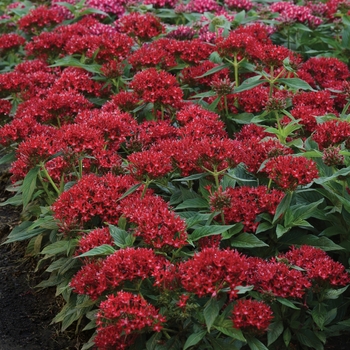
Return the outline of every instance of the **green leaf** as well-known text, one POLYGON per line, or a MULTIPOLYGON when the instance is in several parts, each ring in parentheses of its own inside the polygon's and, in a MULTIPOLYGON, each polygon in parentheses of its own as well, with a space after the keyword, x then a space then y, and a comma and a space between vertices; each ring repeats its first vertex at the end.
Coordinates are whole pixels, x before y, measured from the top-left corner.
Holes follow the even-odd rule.
POLYGON ((220 71, 226 68, 229 68, 229 65, 227 64, 223 64, 218 66, 212 68, 212 69, 209 70, 205 73, 200 76, 194 77, 198 79, 201 78, 211 75, 220 71))
POLYGON ((119 201, 125 198, 129 195, 136 191, 142 184, 143 183, 139 183, 135 185, 134 185, 125 192, 117 201, 119 201))
POLYGON ((113 254, 116 250, 111 246, 107 244, 103 244, 103 245, 94 248, 76 257, 88 257, 104 255, 108 255, 113 254))
POLYGON ((28 228, 32 225, 32 221, 24 221, 19 225, 14 228, 8 236, 7 240, 2 244, 14 243, 12 242, 27 240, 31 238, 39 235, 45 232, 47 230, 43 228, 38 228, 30 230, 28 228))
POLYGON ((109 230, 112 237, 114 241, 115 245, 121 248, 131 247, 133 244, 135 240, 135 238, 132 234, 113 225, 109 225, 109 230))
POLYGON ((239 248, 250 248, 267 247, 268 245, 264 242, 259 239, 254 235, 254 234, 245 232, 231 239, 231 246, 239 248))
POLYGON ((187 177, 182 178, 178 179, 174 179, 171 181, 176 182, 182 181, 180 182, 189 181, 195 180, 205 177, 209 175, 206 173, 201 173, 199 174, 194 174, 187 177))
POLYGON ((222 240, 228 239, 237 234, 241 232, 244 226, 241 222, 234 224, 232 228, 222 233, 222 240))
POLYGON ((234 225, 213 225, 211 226, 205 226, 194 230, 192 234, 190 235, 189 236, 189 240, 194 241, 196 241, 201 238, 209 236, 214 235, 220 234, 234 227, 234 225))
POLYGON ((41 252, 41 254, 46 255, 56 255, 61 253, 65 253, 69 250, 71 246, 71 242, 68 240, 62 240, 53 243, 45 247, 41 252))
POLYGON ((159 343, 161 339, 162 335, 160 332, 155 332, 152 337, 147 341, 146 346, 146 350, 156 350, 156 348, 159 343))
POLYGON ((191 208, 208 208, 209 206, 208 201, 200 197, 197 198, 194 198, 188 199, 178 205, 175 209, 176 210, 186 209, 191 208))
POLYGON ((268 341, 268 346, 269 346, 278 339, 281 334, 282 334, 284 329, 282 321, 278 321, 271 323, 268 329, 267 335, 268 341))
POLYGON ((268 230, 274 227, 274 225, 268 222, 261 222, 258 227, 256 231, 256 234, 267 231, 268 230))
POLYGON ((308 204, 309 205, 297 205, 290 208, 290 210, 287 210, 285 217, 284 224, 285 227, 301 226, 300 223, 303 220, 309 218, 313 216, 313 214, 317 212, 317 208, 323 201, 324 203, 324 199, 322 198, 316 202, 308 204))
POLYGON ((264 344, 257 339, 253 337, 247 337, 247 342, 251 350, 269 350, 264 344))
POLYGON ((186 228, 188 229, 195 225, 196 225, 204 221, 206 221, 210 218, 211 214, 204 214, 196 212, 193 213, 195 214, 189 217, 182 215, 190 212, 181 212, 180 211, 179 216, 185 218, 186 222, 186 228))
POLYGON ((221 96, 219 96, 206 108, 210 111, 215 111, 221 99, 221 96))
POLYGON ((99 74, 101 66, 97 64, 85 64, 81 62, 80 61, 80 60, 75 58, 71 56, 67 56, 56 60, 55 64, 54 64, 49 67, 55 67, 64 66, 68 67, 69 66, 78 67, 92 73, 99 74))
POLYGON ((232 338, 232 339, 236 339, 243 342, 246 342, 246 340, 241 330, 233 328, 233 326, 232 321, 228 320, 225 320, 221 322, 218 325, 214 323, 213 327, 222 333, 232 338))
POLYGON ((308 235, 304 235, 300 237, 296 237, 296 238, 291 237, 286 241, 281 240, 281 243, 285 243, 289 245, 308 245, 312 246, 317 247, 325 251, 334 251, 343 250, 344 248, 339 245, 335 244, 333 241, 326 237, 322 236, 323 237, 319 237, 309 234, 308 235))
POLYGON ((287 327, 283 333, 283 340, 287 348, 289 347, 289 344, 291 340, 292 336, 291 332, 289 328, 288 329, 287 327))
POLYGON ((280 78, 279 77, 278 82, 283 84, 293 89, 297 90, 301 89, 302 90, 306 90, 315 91, 308 83, 301 79, 297 78, 280 78))
POLYGON ((290 205, 293 195, 294 192, 288 192, 283 198, 281 202, 279 204, 276 210, 276 212, 274 216, 273 221, 272 223, 275 224, 284 213, 289 209, 290 205))
POLYGON ((237 93, 252 89, 253 88, 267 82, 269 82, 265 79, 261 79, 261 75, 259 75, 249 78, 242 82, 240 86, 234 88, 234 93, 237 93))
POLYGON ((325 294, 324 293, 324 298, 327 299, 333 299, 333 300, 338 298, 342 293, 344 293, 349 286, 345 286, 345 287, 338 289, 331 289, 327 290, 325 294))
POLYGON ((323 345, 314 332, 313 332, 309 329, 303 329, 295 333, 297 337, 297 338, 300 343, 310 348, 318 350, 322 350, 324 349, 323 345))
POLYGON ((301 308, 299 308, 291 301, 287 299, 280 297, 276 297, 276 300, 283 305, 284 305, 290 308, 298 310, 301 308))
POLYGON ((311 315, 314 321, 321 331, 324 329, 325 322, 325 318, 327 313, 327 311, 325 307, 322 303, 318 303, 311 312, 311 315))
POLYGON ((4 202, 0 203, 0 207, 8 205, 17 206, 19 206, 23 204, 23 198, 22 194, 17 194, 14 196, 9 198, 4 202))
POLYGON ((232 344, 232 342, 229 338, 223 339, 218 339, 211 336, 208 337, 210 342, 213 347, 214 350, 238 350, 238 348, 232 344))
POLYGON ((290 230, 290 227, 287 227, 287 228, 280 224, 277 224, 276 230, 276 234, 277 238, 280 238, 281 237, 290 230))
POLYGON ((40 169, 40 168, 38 165, 29 171, 24 179, 22 186, 23 204, 24 207, 26 207, 32 198, 34 191, 36 187, 37 179, 40 169))
POLYGON ((211 298, 207 303, 203 311, 204 318, 206 323, 208 333, 210 333, 211 328, 213 324, 219 313, 220 309, 220 305, 217 299, 213 298, 211 298))
POLYGON ((203 339, 207 332, 206 330, 202 330, 196 333, 191 334, 187 339, 184 345, 183 350, 185 350, 192 346, 196 345, 197 344, 203 339))
POLYGON ((12 153, 5 154, 0 160, 0 165, 5 164, 7 164, 11 163, 16 160, 16 153, 14 152, 10 152, 12 153))

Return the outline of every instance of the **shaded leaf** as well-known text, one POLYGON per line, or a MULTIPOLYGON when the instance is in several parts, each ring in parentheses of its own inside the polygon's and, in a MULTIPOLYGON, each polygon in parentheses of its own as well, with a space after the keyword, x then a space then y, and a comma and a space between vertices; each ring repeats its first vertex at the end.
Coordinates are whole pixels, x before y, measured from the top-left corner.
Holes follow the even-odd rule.
POLYGON ((184 345, 183 350, 185 350, 192 346, 196 345, 197 344, 203 339, 207 332, 206 330, 202 330, 196 333, 191 334, 187 339, 184 345))

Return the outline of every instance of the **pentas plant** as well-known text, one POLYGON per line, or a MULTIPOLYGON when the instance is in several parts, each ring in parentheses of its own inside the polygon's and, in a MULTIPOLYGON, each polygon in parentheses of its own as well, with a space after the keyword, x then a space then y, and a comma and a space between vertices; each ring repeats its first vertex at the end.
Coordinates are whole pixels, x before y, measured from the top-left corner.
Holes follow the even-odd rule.
POLYGON ((116 2, 109 0, 18 2, 7 0, 0 5, 0 140, 3 164, 10 163, 13 196, 3 204, 22 206, 22 221, 8 236, 7 243, 28 240, 27 254, 39 257, 38 268, 51 276, 38 285, 43 288, 55 286, 63 307, 53 321, 62 323, 62 331, 74 326, 79 333, 84 328, 92 338, 81 348, 147 350, 180 349, 323 349, 329 337, 338 336, 349 328, 349 274, 350 242, 348 228, 350 224, 349 137, 350 74, 348 57, 350 18, 349 0, 299 1, 252 1, 248 0, 202 1, 153 0, 116 2))

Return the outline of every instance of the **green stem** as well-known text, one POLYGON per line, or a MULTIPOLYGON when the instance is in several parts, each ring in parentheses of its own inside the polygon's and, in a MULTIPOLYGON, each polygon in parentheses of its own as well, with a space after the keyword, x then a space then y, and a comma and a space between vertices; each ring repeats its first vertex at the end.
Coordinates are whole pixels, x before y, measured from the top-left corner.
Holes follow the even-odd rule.
POLYGON ((146 181, 144 183, 144 187, 141 195, 141 199, 144 198, 144 197, 149 186, 152 182, 152 181, 147 175, 146 181))
POLYGON ((41 166, 44 174, 45 176, 52 186, 59 196, 61 193, 59 189, 58 189, 56 185, 53 181, 47 170, 43 164, 41 166))
POLYGON ((79 158, 78 164, 79 166, 79 179, 81 179, 83 174, 83 159, 79 158))
POLYGON ((273 78, 274 74, 274 66, 271 66, 270 69, 270 81, 269 94, 269 98, 271 98, 273 94, 273 87, 276 80, 273 78))
POLYGON ((226 116, 228 116, 228 108, 227 95, 224 95, 224 104, 226 116))
POLYGON ((238 71, 239 63, 241 63, 237 61, 237 55, 234 55, 234 63, 233 61, 234 68, 235 84, 237 88, 239 85, 239 78, 238 71))

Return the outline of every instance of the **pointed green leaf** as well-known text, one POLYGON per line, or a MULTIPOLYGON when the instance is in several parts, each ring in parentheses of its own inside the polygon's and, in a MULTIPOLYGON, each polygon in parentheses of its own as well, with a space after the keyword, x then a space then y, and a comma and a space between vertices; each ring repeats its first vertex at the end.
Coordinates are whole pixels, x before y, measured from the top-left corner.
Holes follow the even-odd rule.
POLYGON ((287 299, 281 297, 277 297, 276 300, 280 303, 290 308, 298 310, 301 308, 299 308, 291 301, 287 299))
POLYGON ((194 198, 188 199, 178 205, 175 209, 178 210, 192 208, 208 208, 209 206, 208 201, 202 198, 198 197, 199 198, 194 198))
POLYGON ((196 333, 191 334, 187 339, 184 345, 183 350, 185 350, 192 346, 196 345, 197 344, 203 339, 207 332, 206 330, 202 330, 196 333))
POLYGON ((301 79, 297 78, 280 78, 279 77, 278 82, 283 84, 295 90, 300 90, 298 89, 304 90, 315 91, 308 83, 301 79))
POLYGON ((263 343, 256 338, 252 337, 247 337, 247 341, 248 345, 249 346, 251 350, 269 350, 263 343))
POLYGON ((104 255, 108 255, 113 254, 116 250, 111 246, 107 244, 106 244, 101 245, 101 246, 93 248, 87 252, 84 253, 76 257, 90 257, 104 255))
POLYGON ((236 339, 243 342, 246 342, 246 340, 241 330, 233 328, 233 324, 232 321, 228 320, 224 320, 218 325, 214 324, 213 327, 222 333, 232 338, 232 339, 236 339))
POLYGON ((208 333, 210 333, 210 330, 214 322, 218 315, 220 310, 220 306, 218 300, 214 298, 211 298, 206 305, 203 311, 204 318, 206 323, 208 333))
POLYGON ((259 75, 246 79, 245 82, 244 80, 240 86, 234 88, 234 93, 237 93, 252 89, 253 88, 267 82, 269 82, 265 79, 261 79, 261 75, 259 75))
POLYGON ((205 73, 200 76, 194 77, 198 79, 199 79, 213 74, 218 72, 224 69, 229 67, 229 65, 227 64, 223 64, 218 66, 212 68, 212 69, 209 70, 205 73))
POLYGON ((231 240, 231 246, 238 248, 250 248, 267 247, 268 245, 264 242, 259 239, 253 234, 244 232, 238 236, 233 237, 231 240))
POLYGON ((113 225, 109 225, 109 230, 112 237, 114 241, 115 245, 121 248, 131 247, 133 245, 135 238, 132 234, 113 225))
POLYGON ((210 226, 205 226, 194 230, 192 234, 188 236, 191 241, 196 241, 201 238, 209 236, 214 235, 220 234, 234 227, 234 225, 214 225, 210 226))
POLYGON ((269 346, 278 339, 283 332, 284 329, 282 321, 277 321, 272 323, 271 323, 268 329, 267 335, 268 341, 268 346, 269 346))
POLYGON ((29 171, 24 179, 22 186, 23 206, 26 207, 32 198, 34 191, 36 187, 37 179, 40 169, 40 168, 41 167, 37 166, 35 167, 29 171))

